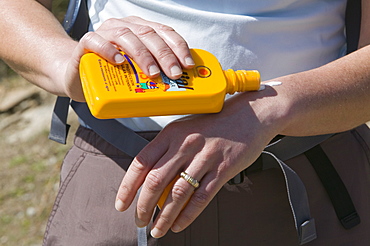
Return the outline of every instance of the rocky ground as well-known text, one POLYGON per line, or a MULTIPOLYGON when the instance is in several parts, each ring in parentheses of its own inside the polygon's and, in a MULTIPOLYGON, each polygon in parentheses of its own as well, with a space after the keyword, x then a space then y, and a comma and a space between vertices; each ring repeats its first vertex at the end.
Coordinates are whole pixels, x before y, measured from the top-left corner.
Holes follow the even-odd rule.
MULTIPOLYGON (((55 197, 59 181, 59 169, 64 155, 71 144, 72 133, 66 145, 58 144, 48 139, 48 133, 55 97, 30 84, 17 76, 12 76, 12 78, 0 79, 0 244, 9 246, 16 245, 40 245, 48 216, 55 197)), ((69 119, 73 129, 77 124, 76 117, 72 114, 69 119)))

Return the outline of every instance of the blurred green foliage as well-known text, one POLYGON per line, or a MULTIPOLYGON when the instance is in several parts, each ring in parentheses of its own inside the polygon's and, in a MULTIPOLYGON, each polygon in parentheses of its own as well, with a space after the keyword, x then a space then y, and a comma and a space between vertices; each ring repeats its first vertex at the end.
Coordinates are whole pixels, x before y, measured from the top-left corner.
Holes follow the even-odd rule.
POLYGON ((61 23, 64 17, 65 11, 66 11, 68 6, 69 0, 54 0, 52 10, 54 14, 61 23))

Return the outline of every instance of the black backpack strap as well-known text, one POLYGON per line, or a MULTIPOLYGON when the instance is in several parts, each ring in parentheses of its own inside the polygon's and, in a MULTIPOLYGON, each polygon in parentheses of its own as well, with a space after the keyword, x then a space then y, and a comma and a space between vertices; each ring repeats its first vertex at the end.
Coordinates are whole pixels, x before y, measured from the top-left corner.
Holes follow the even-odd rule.
POLYGON ((88 13, 87 2, 86 0, 70 0, 66 14, 63 21, 63 26, 66 32, 73 38, 77 40, 81 39, 82 36, 87 32, 89 28, 90 20, 88 13))
POLYGON ((331 201, 338 218, 345 229, 350 229, 359 224, 360 222, 360 218, 357 212, 350 196, 345 186, 336 170, 328 157, 325 153, 320 145, 318 145, 305 152, 305 155, 311 163, 323 185, 331 201))
POLYGON ((66 97, 57 97, 54 107, 54 108, 51 121, 51 125, 49 134, 48 138, 52 140, 62 144, 66 144, 66 142, 70 126, 67 122, 69 108, 70 102, 70 98, 66 97))
MULTIPOLYGON (((74 39, 78 40, 87 32, 89 27, 90 21, 88 14, 87 1, 85 0, 70 0, 67 11, 64 18, 63 22, 63 26, 66 32, 74 39)), ((54 107, 49 135, 49 139, 53 140, 59 143, 66 144, 66 142, 70 126, 67 123, 68 113, 70 102, 70 98, 64 97, 57 97, 54 107)))
POLYGON ((346 11, 345 16, 345 22, 346 30, 345 28, 347 43, 347 54, 348 54, 356 50, 357 50, 359 40, 361 23, 361 0, 348 0, 347 3, 346 11))

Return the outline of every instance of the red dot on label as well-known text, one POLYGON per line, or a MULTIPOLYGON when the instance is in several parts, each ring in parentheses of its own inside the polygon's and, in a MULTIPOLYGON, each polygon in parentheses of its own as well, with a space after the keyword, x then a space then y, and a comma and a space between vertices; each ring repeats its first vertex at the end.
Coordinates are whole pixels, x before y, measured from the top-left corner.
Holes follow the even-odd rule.
POLYGON ((203 68, 200 68, 202 69, 198 69, 200 70, 198 71, 200 75, 204 75, 203 76, 208 74, 208 70, 203 68))

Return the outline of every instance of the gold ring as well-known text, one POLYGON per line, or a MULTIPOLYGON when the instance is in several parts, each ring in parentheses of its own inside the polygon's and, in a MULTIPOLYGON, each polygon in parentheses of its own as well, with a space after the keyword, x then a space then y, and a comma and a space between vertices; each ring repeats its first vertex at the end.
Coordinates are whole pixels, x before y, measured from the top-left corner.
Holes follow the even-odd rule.
POLYGON ((199 183, 198 180, 195 179, 185 172, 181 172, 180 176, 184 179, 195 188, 198 188, 199 187, 199 183))

